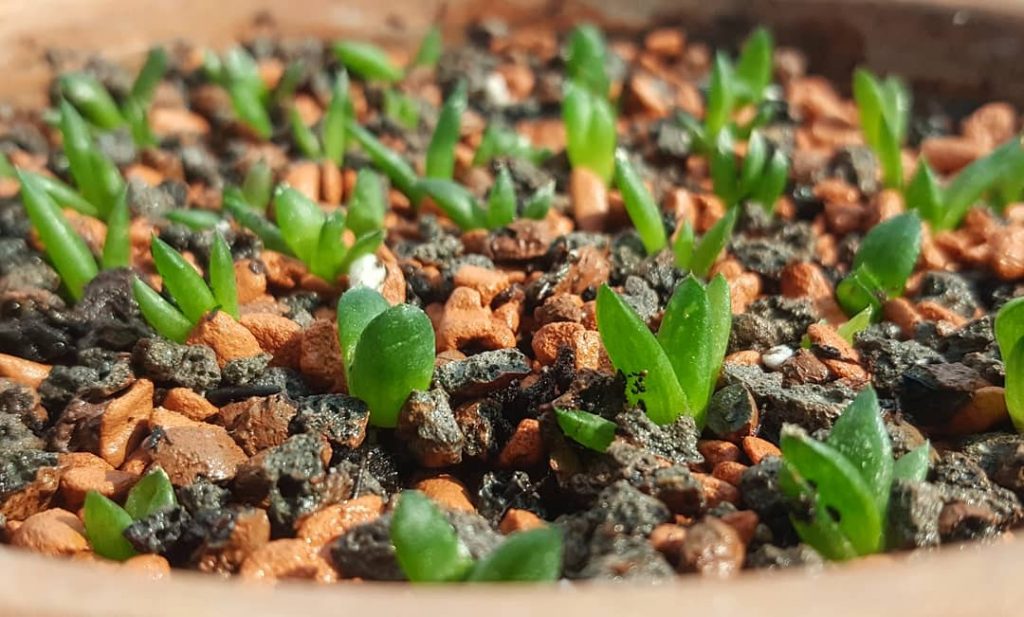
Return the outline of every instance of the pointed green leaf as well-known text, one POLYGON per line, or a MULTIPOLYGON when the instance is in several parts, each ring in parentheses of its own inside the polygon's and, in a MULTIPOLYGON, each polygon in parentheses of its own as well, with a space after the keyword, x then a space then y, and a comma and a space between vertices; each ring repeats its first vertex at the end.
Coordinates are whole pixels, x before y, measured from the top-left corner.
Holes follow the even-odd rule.
POLYGON ((143 316, 148 324, 160 335, 175 342, 182 343, 187 339, 194 325, 181 312, 146 284, 136 277, 132 282, 133 294, 143 316))
POLYGON ((467 88, 465 80, 460 80, 443 105, 430 143, 426 155, 426 177, 433 178, 450 179, 454 176, 455 160, 455 148, 459 141, 461 130, 461 119, 467 107, 467 88))
POLYGON ((407 578, 413 582, 445 582, 462 580, 473 566, 473 561, 468 551, 438 506, 422 493, 414 490, 401 491, 391 522, 390 534, 397 561, 407 578))
POLYGON ((346 124, 347 135, 356 141, 370 158, 377 169, 391 180, 393 186, 409 198, 414 205, 418 204, 421 198, 418 188, 418 178, 415 171, 405 159, 382 143, 371 133, 347 117, 346 124))
POLYGON ((517 197, 514 184, 507 166, 501 166, 489 194, 486 212, 486 228, 491 229, 498 229, 507 225, 514 221, 516 216, 517 197))
POLYGON ((743 86, 744 99, 750 102, 758 102, 763 98, 765 90, 771 81, 772 73, 774 44, 770 32, 764 28, 758 28, 745 42, 736 66, 735 73, 737 81, 743 86))
POLYGON ((837 333, 845 340, 852 345, 854 342, 855 336, 867 328, 871 323, 873 311, 871 307, 867 307, 855 315, 846 322, 837 327, 837 333))
POLYGON ((893 481, 897 479, 918 482, 924 481, 927 477, 930 464, 930 457, 931 447, 930 443, 926 441, 925 443, 910 451, 905 454, 896 461, 893 467, 893 481))
POLYGON ((357 237, 383 228, 386 214, 388 208, 384 191, 382 180, 378 174, 366 167, 358 171, 353 194, 349 199, 347 225, 357 237))
POLYGON ((735 92, 733 68, 729 60, 722 52, 716 54, 712 68, 705 113, 704 125, 707 139, 717 139, 718 134, 729 122, 733 109, 736 94, 735 92))
POLYGON ((621 194, 627 212, 638 232, 648 254, 653 255, 665 247, 667 239, 659 207, 637 173, 624 150, 620 149, 616 152, 615 183, 621 194))
POLYGON ((274 198, 275 218, 284 240, 297 257, 307 264, 312 263, 319 241, 321 228, 324 224, 325 217, 319 206, 296 189, 283 185, 276 190, 274 198))
POLYGON ((196 271, 175 249, 157 237, 153 237, 151 243, 151 251, 155 266, 163 280, 163 285, 177 304, 180 310, 190 322, 196 323, 207 313, 217 306, 216 300, 201 276, 196 271))
POLYGON ((976 160, 960 171, 945 189, 945 208, 939 229, 952 229, 956 227, 974 204, 989 189, 1002 178, 1024 175, 1024 146, 1019 136, 1000 146, 984 157, 976 160))
POLYGON ((547 526, 541 528, 515 533, 509 536, 495 549, 476 564, 467 580, 474 582, 548 582, 558 580, 562 569, 563 553, 562 533, 557 527, 547 526))
POLYGON ((109 499, 92 490, 86 493, 82 517, 87 537, 95 553, 102 557, 117 561, 123 561, 137 554, 131 544, 123 535, 124 530, 133 522, 131 517, 125 510, 109 499))
POLYGON ((843 561, 857 557, 857 551, 846 537, 815 488, 800 476, 793 464, 784 459, 779 476, 779 488, 784 495, 794 502, 810 508, 810 519, 791 514, 790 519, 801 540, 812 547, 828 560, 843 561))
POLYGON ((462 185, 450 180, 434 178, 426 178, 418 181, 418 191, 422 194, 430 197, 439 208, 457 225, 464 231, 485 227, 484 212, 470 192, 462 185))
POLYGON ((729 242, 738 217, 738 208, 731 209, 708 230, 694 250, 691 260, 691 271, 696 277, 705 278, 729 242))
POLYGON ((543 220, 549 211, 553 201, 555 190, 555 182, 551 180, 539 188, 531 195, 527 199, 522 208, 522 217, 535 220, 543 220))
POLYGON ((168 57, 166 51, 161 47, 154 47, 148 53, 146 59, 131 88, 130 97, 138 102, 144 108, 149 104, 166 71, 168 63, 168 57))
POLYGON ((250 166, 244 178, 241 190, 246 202, 255 209, 261 212, 265 211, 271 199, 273 191, 273 171, 262 157, 250 166))
POLYGON ((166 472, 161 467, 156 467, 138 481, 131 489, 125 501, 124 510, 135 520, 139 520, 163 510, 174 508, 177 504, 173 486, 166 472))
POLYGON ((60 78, 61 91, 70 102, 75 105, 90 122, 99 128, 109 130, 123 125, 125 121, 112 97, 104 86, 94 76, 83 73, 69 73, 60 78))
POLYGON ((318 160, 322 157, 322 153, 319 141, 312 129, 305 125, 301 116, 296 107, 292 106, 289 115, 289 119, 293 140, 296 146, 303 156, 314 161, 318 160))
POLYGON ((615 423, 595 414, 579 410, 567 410, 556 408, 555 411, 557 423, 565 435, 574 441, 592 450, 604 453, 614 439, 617 427, 615 423))
POLYGON ((365 42, 349 41, 337 42, 333 45, 333 52, 342 64, 350 71, 365 80, 391 82, 399 81, 403 75, 402 70, 395 65, 385 51, 375 45, 365 42))
POLYGON ((290 256, 295 256, 282 235, 281 230, 246 202, 240 190, 235 187, 225 187, 222 200, 223 208, 229 212, 238 224, 254 232, 262 241, 266 249, 278 252, 290 256))
POLYGON ((426 67, 432 67, 436 65, 440 59, 443 52, 443 37, 441 29, 438 25, 433 25, 427 32, 422 40, 416 55, 411 63, 413 67, 421 66, 426 67))
POLYGON ((88 216, 99 218, 99 211, 95 206, 87 201, 72 188, 57 178, 31 172, 23 171, 25 175, 30 175, 43 190, 61 207, 66 207, 88 216))
POLYGON ((101 259, 102 269, 107 270, 118 268, 126 268, 131 266, 131 243, 129 229, 131 221, 130 211, 127 202, 127 189, 122 191, 107 219, 107 231, 101 259))
POLYGON ((673 251, 675 258, 675 264, 678 269, 686 271, 690 269, 695 240, 693 228, 688 221, 684 220, 682 222, 673 245, 673 251))
POLYGON ((884 517, 888 502, 893 473, 893 459, 891 442, 881 415, 876 393, 872 387, 868 386, 853 400, 836 421, 830 434, 827 443, 843 455, 859 472, 874 497, 880 516, 884 517))
POLYGON ((606 45, 601 31, 595 26, 588 24, 583 24, 574 28, 569 37, 566 53, 566 71, 569 78, 589 90, 596 95, 603 98, 608 96, 610 83, 605 67, 607 56, 606 45))
POLYGON ((343 68, 338 74, 335 80, 332 97, 324 116, 321 128, 321 138, 325 158, 340 167, 344 160, 346 141, 345 120, 349 94, 349 79, 347 73, 343 68))
POLYGON ((234 262, 230 249, 221 233, 215 231, 210 257, 209 269, 210 287, 220 309, 236 319, 240 317, 234 262))

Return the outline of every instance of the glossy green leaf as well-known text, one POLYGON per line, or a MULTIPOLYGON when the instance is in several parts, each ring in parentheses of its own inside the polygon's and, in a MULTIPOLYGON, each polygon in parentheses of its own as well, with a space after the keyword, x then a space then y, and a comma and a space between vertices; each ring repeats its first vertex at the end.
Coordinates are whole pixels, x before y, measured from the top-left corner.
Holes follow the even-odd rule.
POLYGON ((434 178, 426 178, 419 181, 418 186, 420 192, 424 195, 429 196, 438 207, 457 225, 464 231, 485 227, 484 213, 473 195, 462 185, 450 180, 434 178))
POLYGON ((516 216, 517 201, 516 190, 511 175, 506 165, 499 169, 497 176, 489 194, 486 211, 486 228, 491 229, 498 229, 507 225, 514 221, 516 216))
POLYGON ((87 216, 99 217, 99 210, 72 188, 57 178, 31 172, 23 171, 26 175, 30 175, 37 183, 59 206, 69 208, 87 216))
POLYGON ((434 369, 435 337, 431 321, 422 310, 404 303, 388 309, 369 322, 359 338, 348 376, 349 392, 366 402, 371 410, 370 423, 381 427, 394 427, 401 408, 413 390, 425 390, 429 388, 434 369))
POLYGON ((1024 295, 1010 300, 1001 306, 994 321, 994 334, 1001 353, 1005 358, 1024 337, 1024 295))
POLYGON ((305 125, 301 116, 297 108, 293 106, 289 113, 289 119, 293 141, 298 149, 304 157, 313 160, 318 160, 322 157, 322 153, 319 141, 312 129, 305 125))
POLYGON ((170 340, 180 343, 184 342, 191 332, 193 325, 180 311, 151 288, 139 279, 135 278, 132 283, 134 297, 146 322, 160 335, 170 340))
POLYGON ((790 520, 801 540, 812 547, 827 559, 838 561, 850 560, 858 556, 857 551, 846 537, 824 502, 813 486, 801 477, 793 464, 784 459, 779 474, 779 490, 787 497, 799 506, 800 511, 807 507, 808 513, 790 514, 790 520))
POLYGON ((18 177, 21 187, 22 202, 32 224, 44 246, 47 254, 72 298, 77 300, 81 298, 85 287, 98 273, 97 263, 85 242, 72 228, 58 207, 32 176, 18 171, 18 177))
POLYGON ((575 27, 569 35, 566 53, 566 71, 569 79, 586 88, 596 95, 603 98, 608 96, 610 83, 606 70, 607 53, 604 38, 600 30, 595 26, 588 24, 584 24, 575 27))
POLYGON ((506 156, 526 160, 538 165, 551 156, 551 151, 545 148, 535 148, 527 137, 519 132, 491 121, 487 126, 473 159, 474 166, 485 165, 495 158, 506 156))
POLYGON ((95 202, 102 218, 106 218, 116 202, 119 196, 125 188, 125 183, 117 167, 99 148, 95 148, 89 154, 90 161, 99 194, 99 201, 95 202))
POLYGON ((604 453, 614 439, 617 427, 615 423, 595 414, 579 410, 567 410, 556 408, 555 411, 557 423, 565 435, 574 441, 592 450, 604 453))
POLYGON ((156 236, 151 239, 151 252, 155 266, 163 280, 164 287, 175 301, 181 311, 190 322, 196 323, 206 314, 217 306, 216 300, 201 276, 196 271, 176 250, 156 236))
POLYGON ((347 72, 342 69, 337 76, 333 85, 333 92, 332 97, 324 116, 321 127, 321 138, 325 158, 336 165, 341 166, 344 160, 346 141, 345 121, 349 102, 349 80, 347 72))
POLYGON ((123 532, 133 522, 131 516, 122 508, 114 502, 98 493, 90 490, 86 493, 82 517, 87 537, 95 553, 102 557, 117 561, 123 561, 137 554, 129 541, 124 537, 123 532))
POLYGON ((960 171, 945 189, 945 205, 941 223, 937 229, 952 229, 956 227, 978 199, 995 184, 1004 178, 1024 175, 1024 146, 1019 136, 1000 146, 984 157, 976 160, 960 171))
POLYGON ((221 234, 215 232, 211 250, 209 268, 210 288, 220 309, 236 319, 240 317, 234 262, 229 246, 221 234))
POLYGON ((127 201, 127 191, 123 189, 107 219, 107 228, 105 241, 101 258, 101 265, 104 270, 108 270, 116 268, 126 268, 131 266, 131 242, 129 230, 131 220, 131 216, 127 201))
POLYGON ((351 72, 365 80, 389 82, 399 81, 403 75, 402 70, 393 63, 387 53, 379 47, 370 43, 353 41, 344 41, 333 44, 333 52, 342 64, 351 72))
POLYGON ((319 206, 296 189, 282 185, 275 192, 274 199, 275 217, 285 241, 296 256, 307 264, 312 262, 319 241, 321 228, 325 221, 325 217, 319 206))
POLYGON ((147 107, 166 72, 168 63, 168 56, 163 47, 153 47, 148 53, 146 59, 131 88, 130 97, 138 102, 143 108, 147 107))
POLYGON ((728 282, 722 274, 718 274, 710 280, 706 286, 710 318, 707 336, 710 341, 709 350, 711 377, 708 382, 708 391, 705 400, 709 401, 717 383, 728 347, 732 325, 732 308, 730 288, 728 282))
POLYGON ((724 128, 718 132, 714 148, 711 153, 709 164, 714 193, 721 198, 727 208, 731 208, 737 204, 742 196, 739 192, 739 172, 737 168, 734 151, 734 145, 731 132, 728 128, 724 128))
POLYGON ((630 404, 642 403, 649 418, 657 424, 669 424, 690 408, 674 372, 672 364, 656 338, 639 316, 621 297, 605 284, 598 291, 596 307, 598 329, 613 366, 627 377, 627 399, 630 404))
POLYGON ((738 216, 738 208, 732 208, 714 224, 702 238, 693 251, 690 266, 691 271, 696 277, 705 278, 710 270, 730 241, 738 216))
POLYGON ((270 117, 258 92, 238 84, 229 84, 227 88, 233 111, 239 121, 251 130, 259 137, 263 139, 269 139, 273 129, 270 117))
POLYGON ((929 442, 925 443, 910 451, 905 454, 896 461, 893 467, 893 480, 904 480, 918 482, 925 481, 929 470, 931 446, 929 442))
POLYGON ((220 216, 217 212, 197 209, 183 209, 169 211, 165 216, 168 220, 185 226, 193 230, 200 231, 210 229, 218 225, 222 220, 220 216))
POLYGON ((562 532, 554 526, 546 526, 541 528, 515 533, 509 536, 495 549, 479 561, 472 570, 467 580, 473 582, 548 582, 557 580, 561 574, 563 557, 563 543, 562 532))
POLYGON ((262 241, 265 248, 287 255, 294 255, 284 238, 280 229, 259 213, 250 205, 246 201, 240 190, 235 187, 225 187, 223 194, 222 207, 229 212, 238 224, 254 232, 262 241))
POLYGON ((758 181, 749 197, 751 201, 761 204, 766 211, 773 212, 776 203, 781 196, 786 187, 788 180, 790 164, 784 153, 777 149, 768 161, 758 181))
POLYGON ((250 166, 243 180, 241 190, 246 202, 260 212, 265 211, 272 197, 273 191, 273 171, 264 159, 262 157, 250 166))
POLYGON ((1024 339, 1015 344, 1008 356, 1004 357, 1005 369, 1007 377, 1005 385, 1005 398, 1010 417, 1018 433, 1024 433, 1024 339))
POLYGON ((938 229, 943 225, 945 195, 936 175, 926 159, 921 159, 916 172, 904 192, 905 201, 908 209, 917 211, 923 219, 929 222, 933 228, 938 229))
POLYGON ((391 520, 390 535, 398 563, 406 577, 413 582, 446 582, 463 580, 474 564, 472 558, 439 507, 419 491, 407 490, 401 492, 391 520))
POLYGON ((432 178, 451 179, 454 173, 455 161, 455 148, 460 139, 461 127, 461 119, 468 105, 466 81, 460 80, 442 106, 434 132, 426 154, 426 176, 432 178))
POLYGON ((344 355, 347 371, 353 359, 358 342, 367 325, 376 317, 388 309, 389 305, 382 295, 375 290, 364 287, 356 287, 345 292, 338 301, 337 310, 337 321, 340 345, 344 355))
POLYGON ((836 329, 837 333, 845 340, 852 345, 854 342, 856 335, 863 331, 871 324, 873 313, 872 307, 867 307, 856 314, 847 321, 840 325, 836 329))
POLYGON ((891 296, 901 294, 909 277, 912 273, 920 252, 921 240, 921 220, 915 212, 909 212, 888 219, 875 226, 864 236, 853 263, 853 269, 864 267, 875 276, 882 289, 891 296))
POLYGON ((432 67, 436 65, 442 56, 443 50, 443 35, 441 29, 438 25, 434 25, 427 31, 422 40, 417 52, 412 61, 412 66, 432 67))
POLYGON ((346 217, 344 211, 337 209, 328 216, 320 228, 318 241, 309 263, 310 271, 315 275, 330 283, 335 283, 341 272, 341 266, 345 262, 348 251, 343 238, 343 234, 346 227, 346 217))
POLYGON ((531 195, 526 200, 522 209, 522 214, 524 218, 539 220, 543 220, 547 215, 553 202, 555 190, 555 182, 551 180, 539 188, 531 195))
POLYGON ((708 91, 704 122, 704 129, 707 139, 712 140, 717 139, 719 133, 730 121, 735 99, 733 67, 727 57, 721 52, 716 54, 712 68, 708 91))
POLYGON ((388 208, 382 180, 378 174, 366 167, 358 171, 354 189, 348 203, 348 211, 347 226, 357 236, 383 228, 386 214, 388 208))
POLYGON ((854 73, 853 86, 853 94, 858 107, 862 131, 866 143, 872 148, 879 160, 886 186, 899 187, 903 183, 900 147, 906 130, 910 105, 909 94, 903 85, 893 77, 883 82, 865 69, 859 69, 854 73))
POLYGON ((871 489, 865 482, 857 468, 837 450, 828 444, 814 440, 801 429, 787 424, 782 430, 781 447, 784 459, 800 477, 816 488, 816 502, 815 511, 818 516, 830 518, 860 556, 880 551, 883 535, 882 518, 871 489))
POLYGON ((616 152, 615 183, 621 194, 627 212, 638 232, 648 254, 653 255, 665 247, 667 239, 659 207, 631 163, 625 151, 620 149, 616 152))
POLYGON ((59 105, 60 111, 60 124, 65 154, 68 160, 69 169, 77 187, 85 199, 102 212, 103 203, 105 198, 93 167, 92 151, 96 148, 93 142, 87 125, 75 108, 67 100, 62 100, 59 105))
POLYGON ((124 510, 135 520, 140 520, 163 510, 174 508, 177 504, 174 488, 166 472, 161 467, 156 467, 138 481, 131 489, 125 501, 124 510))
POLYGON ((873 316, 880 314, 883 302, 887 299, 887 295, 877 278, 866 268, 862 267, 853 271, 850 275, 840 281, 836 288, 836 299, 847 315, 854 315, 866 310, 870 310, 873 316))
POLYGON ((117 105, 105 87, 94 76, 84 73, 72 73, 63 75, 59 80, 62 93, 92 124, 102 129, 109 130, 123 125, 125 121, 117 105))
POLYGON ((690 269, 694 249, 695 239, 693 228, 688 221, 684 220, 677 232, 676 237, 673 243, 673 251, 675 259, 675 264, 678 269, 686 271, 690 269))
POLYGON ((614 157, 616 138, 616 124, 615 113, 608 101, 585 88, 570 81, 565 84, 562 113, 566 129, 567 144, 566 149, 568 157, 572 166, 586 168, 600 176, 607 184, 612 178, 615 166, 614 157))
POLYGON ((873 495, 882 519, 887 508, 893 473, 893 459, 891 441, 882 418, 876 394, 873 387, 869 386, 860 392, 835 422, 828 439, 827 444, 843 455, 857 470, 873 495))
POLYGON ((397 153, 384 145, 374 135, 347 117, 346 122, 346 128, 348 136, 355 140, 370 158, 377 169, 391 180, 392 185, 409 198, 414 205, 418 204, 421 198, 418 186, 418 178, 415 171, 409 163, 397 153))
POLYGON ((770 33, 766 28, 758 28, 746 40, 741 51, 735 70, 736 81, 742 86, 742 97, 745 101, 756 103, 764 97, 764 91, 771 82, 773 61, 774 42, 770 33))

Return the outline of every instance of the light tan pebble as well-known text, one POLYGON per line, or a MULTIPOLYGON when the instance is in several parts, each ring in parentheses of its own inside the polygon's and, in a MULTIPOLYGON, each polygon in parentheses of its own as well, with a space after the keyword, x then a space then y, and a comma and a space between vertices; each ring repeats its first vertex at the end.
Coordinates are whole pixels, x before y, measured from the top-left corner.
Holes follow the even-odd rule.
POLYGON ((366 495, 326 507, 315 512, 302 520, 298 527, 296 536, 305 540, 315 547, 322 547, 344 534, 355 526, 372 521, 379 517, 383 511, 384 504, 380 497, 375 495, 366 495))
POLYGON ((270 582, 289 579, 312 580, 321 583, 332 583, 338 579, 338 573, 320 550, 302 539, 283 539, 272 541, 254 550, 242 563, 239 574, 243 580, 270 582))
POLYGON ((259 355, 262 351, 255 337, 243 326, 228 314, 221 311, 215 311, 205 317, 194 327, 187 340, 187 344, 203 344, 212 348, 217 358, 218 364, 222 367, 230 361, 259 355))
POLYGON ((476 507, 472 504, 468 489, 456 478, 447 474, 443 474, 421 480, 415 484, 413 488, 422 492, 441 506, 453 510, 476 512, 476 507))
POLYGON ((578 228, 582 231, 600 232, 604 229, 610 209, 607 187, 601 177, 586 168, 577 167, 572 170, 570 178, 570 197, 572 202, 573 212, 578 228))
POLYGON ((165 397, 162 405, 165 409, 179 413, 192 420, 202 422, 217 414, 218 409, 203 396, 189 388, 177 387, 169 390, 165 397))
POLYGON ((162 556, 154 554, 142 554, 129 558, 121 564, 123 568, 142 574, 149 580, 159 580, 164 579, 170 576, 171 569, 167 559, 162 556))
POLYGON ((502 534, 507 535, 518 532, 545 527, 547 525, 545 521, 529 510, 510 508, 503 517, 499 525, 499 530, 502 534))
POLYGON ((11 545, 49 556, 68 556, 89 550, 89 543, 85 536, 85 530, 79 518, 69 511, 57 508, 53 508, 30 516, 11 535, 11 545))
POLYGON ((250 313, 242 315, 239 321, 255 338, 263 351, 273 356, 272 365, 295 368, 298 364, 301 353, 303 335, 301 325, 285 317, 270 313, 250 313))

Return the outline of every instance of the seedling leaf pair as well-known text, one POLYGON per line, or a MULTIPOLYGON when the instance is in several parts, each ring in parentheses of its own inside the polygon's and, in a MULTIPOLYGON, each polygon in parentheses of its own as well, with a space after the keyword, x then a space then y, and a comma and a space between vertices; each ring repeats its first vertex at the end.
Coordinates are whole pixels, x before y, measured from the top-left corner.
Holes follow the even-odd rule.
POLYGON ((617 294, 605 285, 598 291, 597 316, 598 328, 613 365, 627 377, 627 400, 632 404, 643 404, 649 418, 657 424, 669 424, 682 414, 692 415, 699 426, 703 425, 705 411, 724 358, 731 326, 731 315, 728 285, 723 277, 718 276, 706 286, 691 277, 680 283, 667 306, 657 338, 631 307, 617 294))
POLYGON ((333 93, 320 125, 319 135, 305 124, 294 104, 289 112, 289 116, 294 142, 305 157, 314 160, 325 160, 339 166, 343 163, 346 139, 345 120, 349 112, 349 83, 347 71, 341 70, 336 78, 332 88, 333 93))
POLYGON ((75 108, 65 100, 60 102, 60 125, 65 153, 71 174, 79 190, 86 201, 93 206, 102 219, 106 219, 117 198, 124 189, 124 182, 118 169, 94 142, 89 127, 75 108))
POLYGON ((711 227, 698 242, 695 238, 693 229, 688 221, 684 221, 673 245, 676 265, 680 270, 688 270, 695 276, 702 279, 706 278, 719 256, 726 247, 731 237, 738 218, 739 208, 732 208, 711 227))
POLYGON ((616 122, 615 112, 605 97, 596 94, 586 87, 568 80, 564 88, 562 114, 566 129, 567 144, 566 149, 568 157, 572 166, 586 168, 599 176, 608 184, 612 178, 615 166, 616 122))
POLYGON ((95 553, 102 557, 117 561, 123 561, 137 554, 131 544, 123 535, 125 530, 135 521, 140 520, 160 511, 175 507, 177 502, 172 485, 166 473, 161 468, 156 468, 137 482, 128 495, 123 508, 113 501, 95 491, 87 491, 83 511, 83 519, 86 535, 95 553))
POLYGON ((901 147, 906 137, 911 103, 910 93, 906 87, 899 79, 892 77, 882 80, 865 69, 857 69, 853 79, 853 95, 858 107, 862 132, 866 143, 875 153, 882 169, 885 186, 897 188, 903 185, 903 173, 901 153, 901 147))
POLYGON ((1024 298, 1016 298, 1004 304, 997 314, 995 322, 995 335, 1005 366, 1005 395, 1008 412, 1015 427, 1019 433, 1024 433, 1024 298))
POLYGON ((869 307, 877 315, 883 301, 901 295, 917 261, 921 245, 921 223, 917 213, 909 212, 891 218, 878 224, 866 234, 854 259, 851 273, 837 285, 836 294, 838 301, 848 315, 854 315, 869 307))
MULTIPOLYGON (((519 210, 517 192, 507 167, 501 167, 488 196, 486 207, 482 205, 472 193, 462 185, 449 179, 427 178, 419 180, 418 187, 420 193, 426 196, 458 226, 464 231, 476 229, 499 229, 514 221, 519 210)), ((552 181, 538 189, 527 199, 522 208, 523 216, 534 219, 542 219, 546 216, 554 196, 554 185, 552 181)))
POLYGON ((769 155, 769 148, 767 142, 759 132, 753 132, 748 143, 747 154, 741 167, 736 163, 732 133, 726 128, 719 132, 710 161, 710 172, 713 183, 714 193, 722 199, 727 208, 731 208, 743 201, 747 200, 760 204, 766 211, 771 212, 786 186, 789 169, 789 161, 781 151, 777 149, 769 155))

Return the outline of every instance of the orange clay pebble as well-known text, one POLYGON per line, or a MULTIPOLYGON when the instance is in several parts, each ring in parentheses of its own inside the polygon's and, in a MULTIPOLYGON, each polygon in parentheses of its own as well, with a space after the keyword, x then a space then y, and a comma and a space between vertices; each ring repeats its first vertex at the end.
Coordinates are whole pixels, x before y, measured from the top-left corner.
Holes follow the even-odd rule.
POLYGON ((728 355, 724 358, 724 363, 753 366, 760 364, 761 356, 760 352, 753 350, 741 350, 728 355))
POLYGON ((610 210, 607 187, 602 179, 595 173, 583 167, 574 167, 571 173, 570 180, 570 195, 574 215, 578 228, 583 231, 599 232, 603 230, 610 210))
POLYGON ((286 579, 311 580, 321 583, 331 583, 337 581, 338 573, 318 548, 301 539, 283 539, 272 541, 254 550, 242 563, 239 574, 243 580, 271 582, 286 579))
POLYGON ((148 117, 150 126, 155 136, 159 137, 193 135, 207 135, 210 130, 210 125, 204 117, 185 108, 159 107, 154 107, 150 112, 148 117))
POLYGON ((722 503, 727 502, 735 504, 740 502, 740 492, 734 485, 708 474, 693 472, 692 476, 701 483, 703 493, 708 507, 713 507, 722 503))
POLYGON ((1012 226, 1000 230, 993 239, 990 266, 994 273, 1003 280, 1011 281, 1024 277, 1024 227, 1012 226))
POLYGON ((958 171, 986 153, 986 146, 970 139, 953 136, 937 136, 924 139, 921 144, 921 154, 938 174, 950 174, 958 171))
POLYGON ((215 311, 202 319, 191 332, 187 340, 187 344, 203 344, 212 348, 217 358, 218 364, 222 367, 230 361, 259 355, 262 351, 255 337, 243 326, 228 314, 221 311, 215 311))
POLYGON ((502 320, 494 317, 489 307, 484 306, 479 291, 466 287, 456 287, 445 304, 436 325, 437 335, 436 345, 438 352, 457 349, 467 346, 476 345, 488 350, 514 347, 516 343, 515 335, 502 320))
POLYGON ((334 391, 343 389, 345 384, 345 378, 343 370, 343 359, 338 334, 336 321, 327 319, 317 319, 302 332, 299 355, 299 367, 303 374, 321 386, 334 391))
POLYGON ((79 518, 69 511, 57 508, 53 508, 34 514, 21 523, 11 536, 11 545, 49 556, 67 556, 90 550, 84 534, 84 528, 79 518))
POLYGON ((759 523, 759 518, 756 512, 749 510, 739 510, 741 511, 731 512, 722 516, 721 520, 735 530, 744 544, 748 544, 753 538, 759 523))
POLYGON ((991 102, 980 107, 962 121, 961 126, 964 137, 990 148, 994 147, 1010 139, 1015 134, 1018 124, 1018 116, 1016 111, 1010 104, 1003 102, 991 102))
POLYGON ((883 306, 883 313, 884 319, 893 323, 899 327, 903 337, 908 339, 913 337, 917 326, 923 320, 911 302, 905 298, 895 298, 885 302, 883 306))
POLYGON ((476 512, 476 507, 472 504, 467 488, 456 478, 446 473, 436 476, 424 479, 418 482, 413 488, 422 492, 439 505, 448 509, 471 512, 476 512))
POLYGON ((170 576, 170 566, 168 562, 164 557, 154 554, 141 554, 130 558, 122 563, 123 568, 139 573, 151 580, 159 580, 170 576))
POLYGON ((461 266, 455 274, 453 281, 456 287, 466 287, 476 290, 480 295, 482 304, 489 307, 496 296, 510 285, 509 276, 503 272, 470 264, 461 266))
POLYGON ((234 264, 238 302, 242 305, 246 304, 262 297, 267 293, 267 278, 264 265, 260 262, 248 259, 242 259, 234 264))
POLYGON ((742 447, 747 456, 753 464, 757 465, 765 458, 769 456, 781 457, 781 452, 778 447, 764 439, 756 437, 749 436, 742 439, 742 447))
POLYGON ((673 561, 677 558, 687 534, 686 528, 677 524, 667 523, 663 523, 654 528, 649 537, 649 541, 654 549, 670 558, 673 561))
POLYGON ((531 511, 520 509, 510 508, 503 517, 499 525, 499 531, 505 535, 521 531, 525 531, 546 526, 546 522, 531 511))
POLYGON ((555 322, 543 326, 534 333, 531 343, 537 361, 544 365, 553 364, 561 347, 567 347, 573 350, 577 370, 585 368, 596 370, 600 367, 604 350, 599 333, 588 330, 581 324, 572 322, 555 322))
POLYGON ((138 475, 111 469, 103 469, 95 466, 87 465, 78 467, 72 467, 65 469, 61 475, 60 484, 60 493, 65 506, 72 509, 78 509, 84 503, 85 495, 88 491, 95 491, 106 497, 117 501, 121 501, 138 480, 138 475))
POLYGON ((139 379, 124 393, 118 397, 104 403, 105 409, 100 417, 98 452, 100 456, 113 467, 119 467, 126 457, 143 439, 145 424, 154 408, 152 402, 154 390, 153 383, 145 379, 139 379))
POLYGON ((313 513, 301 521, 297 530, 296 536, 305 540, 315 547, 322 547, 342 535, 355 526, 375 520, 382 513, 384 504, 380 497, 375 495, 366 495, 326 507, 313 513))
POLYGON ((521 421, 498 457, 498 464, 503 467, 521 469, 534 467, 538 465, 544 460, 545 452, 539 421, 528 418, 521 421))
POLYGON ((966 324, 968 319, 952 310, 934 301, 921 301, 916 306, 916 310, 921 317, 927 320, 935 322, 946 322, 958 328, 966 324))
POLYGON ((741 457, 741 451, 737 445, 728 441, 707 439, 698 441, 698 450, 709 467, 713 467, 719 463, 727 461, 739 461, 741 457))
POLYGON ((303 335, 301 325, 285 317, 270 313, 250 313, 242 315, 239 321, 255 338, 263 351, 273 356, 272 365, 277 366, 294 367, 298 365, 302 344, 303 335))
POLYGON ((177 387, 169 390, 166 395, 162 405, 166 409, 179 413, 192 420, 202 422, 218 413, 218 409, 203 396, 190 388, 177 387))
POLYGON ((712 476, 735 486, 739 486, 743 473, 749 467, 743 463, 732 461, 723 461, 716 464, 712 471, 712 476))
POLYGON ((35 362, 6 354, 0 354, 0 377, 5 378, 28 387, 37 388, 48 377, 52 366, 35 362))

